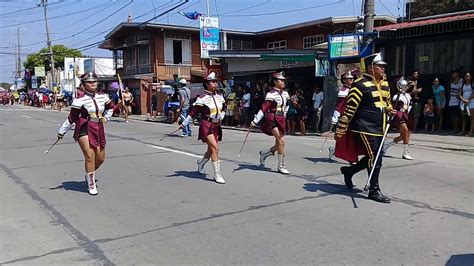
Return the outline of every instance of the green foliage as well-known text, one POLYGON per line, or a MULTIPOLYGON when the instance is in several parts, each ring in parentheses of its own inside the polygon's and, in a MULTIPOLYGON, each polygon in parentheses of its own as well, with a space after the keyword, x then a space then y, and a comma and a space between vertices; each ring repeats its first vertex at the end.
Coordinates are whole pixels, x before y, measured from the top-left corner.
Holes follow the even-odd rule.
POLYGON ((0 87, 3 87, 5 89, 9 89, 10 88, 12 84, 5 82, 1 82, 0 85, 0 87))
MULTIPOLYGON (((49 50, 46 46, 38 52, 33 54, 28 55, 26 60, 24 64, 25 69, 34 69, 34 67, 44 66, 46 69, 46 71, 50 71, 49 50)), ((55 63, 56 68, 60 67, 64 70, 64 57, 82 57, 82 53, 78 50, 67 47, 63 45, 53 45, 53 51, 55 63)))

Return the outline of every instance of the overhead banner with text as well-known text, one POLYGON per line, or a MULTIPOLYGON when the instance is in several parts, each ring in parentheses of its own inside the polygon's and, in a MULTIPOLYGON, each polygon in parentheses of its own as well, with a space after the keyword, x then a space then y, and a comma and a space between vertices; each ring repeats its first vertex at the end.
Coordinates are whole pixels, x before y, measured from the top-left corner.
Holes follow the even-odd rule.
POLYGON ((215 50, 219 50, 219 39, 220 34, 218 22, 218 18, 212 17, 204 17, 200 16, 200 38, 201 54, 201 58, 209 58, 209 51, 215 50))

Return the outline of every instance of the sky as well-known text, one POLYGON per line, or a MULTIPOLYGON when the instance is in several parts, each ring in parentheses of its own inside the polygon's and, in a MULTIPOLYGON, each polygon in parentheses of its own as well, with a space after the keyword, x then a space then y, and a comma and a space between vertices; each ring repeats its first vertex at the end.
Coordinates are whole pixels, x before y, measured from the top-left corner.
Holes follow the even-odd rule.
MULTIPOLYGON (((210 15, 219 17, 220 28, 249 31, 259 31, 327 17, 344 16, 357 16, 361 14, 361 0, 208 0, 189 0, 188 2, 167 14, 150 21, 154 23, 193 26, 199 27, 199 22, 188 19, 178 13, 178 11, 196 11, 203 14, 207 14, 207 2, 209 2, 210 15)), ((111 52, 94 46, 90 48, 85 46, 95 43, 104 39, 105 35, 121 22, 126 22, 130 13, 133 22, 141 22, 146 21, 185 1, 183 0, 48 0, 48 16, 49 28, 52 44, 62 44, 72 48, 79 48, 83 54, 88 56, 111 57, 111 52)), ((0 0, 0 82, 12 82, 16 59, 17 32, 19 27, 20 47, 20 57, 23 62, 28 54, 37 52, 47 46, 46 30, 44 18, 43 7, 38 5, 42 0, 0 0)), ((407 0, 375 0, 375 13, 396 16, 403 16, 403 3, 407 0)))

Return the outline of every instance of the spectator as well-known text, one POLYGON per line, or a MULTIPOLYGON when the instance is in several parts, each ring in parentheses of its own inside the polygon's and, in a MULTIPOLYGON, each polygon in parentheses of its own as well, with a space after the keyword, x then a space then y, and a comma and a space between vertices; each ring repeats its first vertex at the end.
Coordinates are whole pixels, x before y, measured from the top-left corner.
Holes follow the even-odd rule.
POLYGON ((242 105, 241 114, 241 126, 246 127, 250 126, 249 125, 248 120, 249 122, 249 110, 251 98, 250 92, 250 88, 249 87, 245 87, 244 94, 242 98, 241 105, 242 105))
POLYGON ((236 106, 235 102, 236 98, 236 94, 232 88, 230 88, 230 92, 228 96, 226 98, 226 105, 227 105, 225 118, 224 123, 224 125, 231 126, 233 125, 234 115, 234 111, 236 106))
POLYGON ((305 121, 307 116, 306 105, 305 98, 304 100, 303 92, 301 89, 297 89, 296 91, 296 95, 298 99, 297 117, 298 119, 301 132, 301 135, 305 135, 306 133, 305 121))
POLYGON ((313 125, 315 132, 319 132, 319 128, 320 120, 323 104, 323 99, 324 99, 322 90, 319 86, 315 84, 314 86, 314 90, 312 98, 313 104, 313 125))
POLYGON ((464 79, 461 87, 460 88, 460 93, 461 105, 460 105, 462 113, 462 132, 458 135, 464 135, 467 133, 466 130, 467 121, 470 117, 470 129, 467 136, 473 137, 474 119, 473 120, 474 104, 474 96, 472 92, 472 79, 471 72, 467 71, 464 76, 464 79))
POLYGON ((295 122, 297 119, 297 114, 298 98, 294 89, 289 92, 290 96, 290 101, 287 114, 286 117, 287 130, 288 134, 294 134, 296 129, 295 128, 295 122))
POLYGON ((253 119, 254 115, 258 114, 257 113, 260 109, 264 101, 265 96, 265 92, 263 91, 262 86, 260 83, 257 83, 256 87, 251 99, 250 106, 251 112, 250 110, 251 115, 251 119, 253 119))
POLYGON ((157 111, 157 98, 156 89, 152 89, 151 104, 151 114, 153 119, 156 119, 157 111))
POLYGON ((413 133, 417 130, 419 119, 421 115, 422 109, 422 104, 419 95, 422 91, 422 90, 423 89, 418 86, 419 70, 414 70, 409 80, 409 87, 408 91, 412 98, 412 102, 411 100, 412 106, 411 113, 413 120, 413 133))
POLYGON ((443 123, 443 117, 444 109, 446 105, 445 89, 443 85, 440 84, 439 80, 440 79, 436 77, 433 81, 432 90, 433 90, 435 109, 435 117, 438 127, 438 131, 441 131, 443 123))
POLYGON ((425 131, 426 132, 428 131, 428 127, 431 126, 431 132, 434 132, 435 117, 435 113, 434 111, 435 109, 433 101, 433 98, 429 98, 427 101, 427 102, 424 107, 424 111, 425 131))
MULTIPOLYGON (((179 115, 183 120, 187 117, 189 113, 190 103, 191 92, 190 92, 189 88, 186 87, 187 83, 187 80, 183 78, 179 80, 179 84, 178 87, 182 87, 179 90, 179 96, 180 106, 178 110, 179 115)), ((183 127, 182 136, 181 134, 182 137, 191 136, 192 134, 191 126, 189 123, 187 126, 183 127)))
POLYGON ((451 71, 451 75, 452 81, 450 85, 450 97, 448 105, 448 112, 450 115, 453 127, 453 129, 452 134, 456 134, 458 132, 459 128, 459 118, 461 117, 460 104, 460 90, 462 83, 462 82, 459 69, 456 68, 451 71))

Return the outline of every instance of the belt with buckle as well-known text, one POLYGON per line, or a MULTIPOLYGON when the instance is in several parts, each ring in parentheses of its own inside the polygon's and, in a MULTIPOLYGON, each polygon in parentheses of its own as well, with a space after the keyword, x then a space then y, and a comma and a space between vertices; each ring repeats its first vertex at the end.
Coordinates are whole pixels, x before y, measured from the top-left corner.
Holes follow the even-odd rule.
POLYGON ((284 114, 284 112, 282 111, 277 111, 273 112, 275 115, 279 116, 283 116, 284 114))
POLYGON ((220 119, 214 118, 210 118, 210 117, 206 120, 209 122, 216 124, 220 123, 220 119))
POLYGON ((97 122, 101 122, 101 118, 95 117, 89 117, 88 121, 99 123, 97 122))

